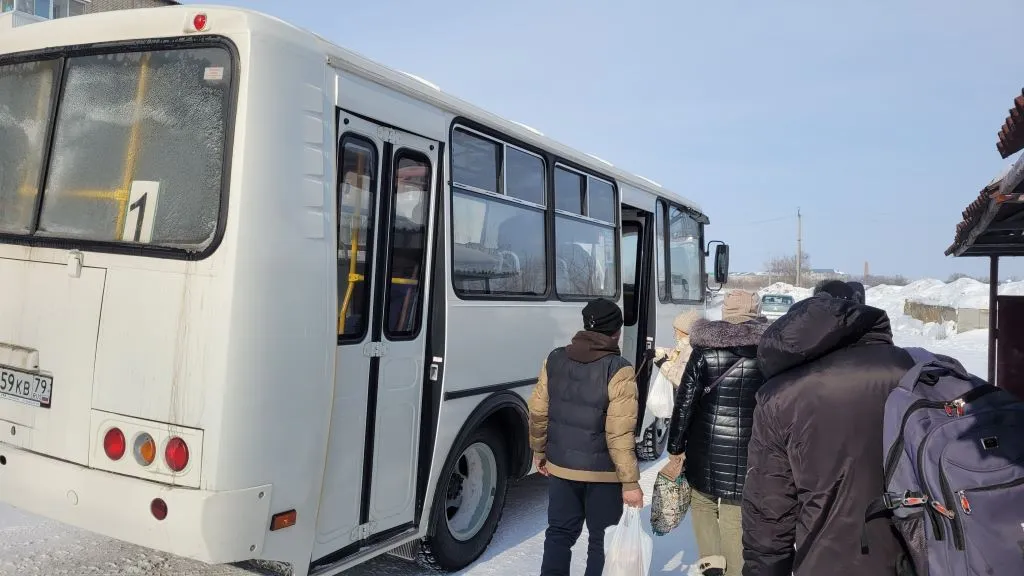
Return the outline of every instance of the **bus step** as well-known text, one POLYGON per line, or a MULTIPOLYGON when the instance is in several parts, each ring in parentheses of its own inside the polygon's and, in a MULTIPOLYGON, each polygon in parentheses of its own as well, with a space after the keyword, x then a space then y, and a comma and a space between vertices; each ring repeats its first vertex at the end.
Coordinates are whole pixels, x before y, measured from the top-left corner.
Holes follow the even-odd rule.
POLYGON ((416 561, 417 554, 419 549, 420 541, 417 539, 402 545, 387 552, 388 555, 411 562, 416 561))

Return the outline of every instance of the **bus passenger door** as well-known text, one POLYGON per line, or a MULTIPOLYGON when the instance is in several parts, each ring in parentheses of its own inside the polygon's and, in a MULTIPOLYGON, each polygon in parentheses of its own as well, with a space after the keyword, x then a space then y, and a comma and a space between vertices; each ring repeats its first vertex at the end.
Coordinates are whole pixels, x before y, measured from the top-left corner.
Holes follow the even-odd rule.
POLYGON ((624 326, 622 351, 624 357, 631 361, 637 370, 639 412, 636 433, 646 443, 647 428, 651 428, 651 446, 641 446, 641 453, 647 453, 646 457, 652 456, 651 448, 659 458, 667 437, 667 422, 663 420, 647 421, 646 404, 650 379, 654 369, 652 362, 648 358, 654 347, 656 300, 654 290, 654 219, 652 213, 630 206, 622 205, 622 239, 621 243, 622 261, 624 326))
POLYGON ((437 164, 438 143, 389 127, 383 126, 342 111, 339 116, 338 193, 338 340, 334 405, 313 560, 338 559, 355 552, 374 535, 406 527, 413 528, 424 367, 430 269, 429 261, 437 164))

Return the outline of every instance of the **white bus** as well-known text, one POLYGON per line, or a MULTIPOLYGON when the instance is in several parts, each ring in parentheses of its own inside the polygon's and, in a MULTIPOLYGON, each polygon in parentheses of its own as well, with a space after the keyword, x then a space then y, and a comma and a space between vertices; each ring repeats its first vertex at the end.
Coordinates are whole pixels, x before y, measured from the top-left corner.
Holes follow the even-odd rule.
MULTIPOLYGON (((602 296, 621 302, 627 319, 622 353, 638 365, 653 342, 672 345, 671 318, 685 309, 706 306, 704 215, 697 205, 643 178, 476 108, 411 75, 391 70, 274 18, 238 9, 178 6, 97 14, 28 25, 0 32, 0 500, 37 514, 131 543, 215 565, 264 560, 289 564, 295 575, 334 574, 389 550, 449 570, 465 567, 483 552, 497 527, 509 481, 531 472, 526 403, 544 356, 578 330, 584 301, 602 296)), ((662 453, 664 424, 647 416, 637 429, 638 450, 648 459, 662 453)), ((727 247, 716 248, 716 282, 727 277, 727 247)))

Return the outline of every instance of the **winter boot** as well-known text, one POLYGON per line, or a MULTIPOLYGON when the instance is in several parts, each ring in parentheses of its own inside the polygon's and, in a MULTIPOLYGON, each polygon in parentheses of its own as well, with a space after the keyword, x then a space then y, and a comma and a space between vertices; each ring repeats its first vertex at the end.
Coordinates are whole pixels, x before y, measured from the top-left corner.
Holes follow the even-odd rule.
POLYGON ((698 567, 701 571, 702 576, 725 576, 726 562, 725 556, 718 556, 710 556, 701 558, 698 564, 698 567))

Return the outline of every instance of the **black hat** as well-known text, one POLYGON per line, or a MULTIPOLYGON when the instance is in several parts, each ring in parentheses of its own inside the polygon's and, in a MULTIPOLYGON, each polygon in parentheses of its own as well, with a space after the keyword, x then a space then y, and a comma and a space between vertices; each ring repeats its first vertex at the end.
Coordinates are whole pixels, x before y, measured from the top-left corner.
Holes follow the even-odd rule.
POLYGON ((600 333, 610 336, 616 334, 621 328, 623 324, 623 316, 619 307, 613 302, 609 300, 601 298, 590 302, 584 308, 582 312, 585 330, 600 333))
POLYGON ((815 287, 814 292, 815 296, 826 294, 830 297, 848 300, 855 300, 855 289, 845 282, 838 280, 828 280, 820 283, 815 287))

